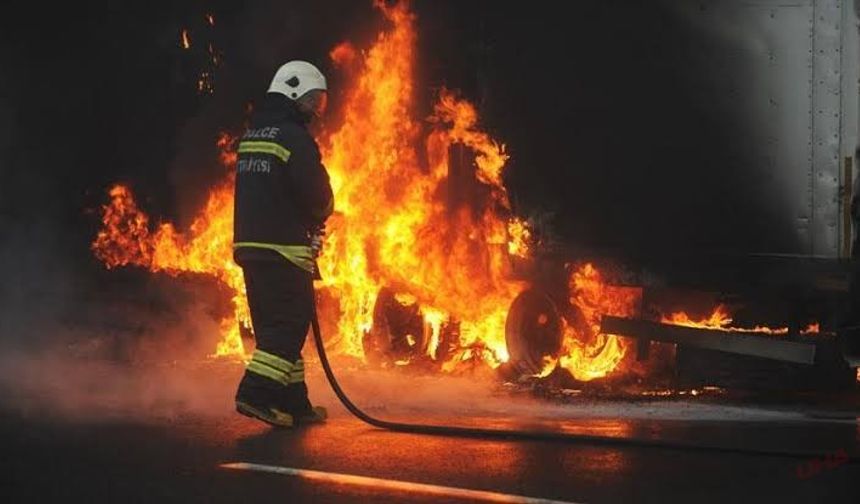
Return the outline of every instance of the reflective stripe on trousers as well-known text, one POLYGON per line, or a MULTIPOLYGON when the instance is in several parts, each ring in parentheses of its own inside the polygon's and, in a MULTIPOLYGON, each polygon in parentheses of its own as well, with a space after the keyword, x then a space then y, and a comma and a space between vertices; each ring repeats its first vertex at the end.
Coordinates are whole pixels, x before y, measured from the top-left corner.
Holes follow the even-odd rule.
POLYGON ((251 360, 248 364, 247 371, 263 376, 286 386, 291 384, 304 382, 304 361, 300 359, 292 363, 277 356, 260 350, 255 350, 251 360))

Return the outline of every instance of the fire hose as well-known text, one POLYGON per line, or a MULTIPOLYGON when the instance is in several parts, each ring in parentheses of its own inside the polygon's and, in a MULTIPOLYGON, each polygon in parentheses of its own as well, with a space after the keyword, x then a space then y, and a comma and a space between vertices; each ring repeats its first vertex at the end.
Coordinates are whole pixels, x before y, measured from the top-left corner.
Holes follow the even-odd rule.
MULTIPOLYGON (((425 435, 521 441, 541 441, 572 442, 595 445, 643 448, 658 448, 685 451, 703 451, 717 453, 807 459, 817 459, 822 457, 822 453, 730 447, 697 443, 638 438, 627 438, 533 430, 503 429, 493 429, 447 425, 419 424, 389 421, 373 417, 356 406, 342 389, 334 374, 326 353, 319 323, 315 298, 312 313, 312 329, 316 347, 325 374, 335 394, 346 409, 361 421, 378 428, 398 432, 425 435)), ((860 464, 860 456, 846 454, 844 450, 839 450, 839 463, 860 464)))

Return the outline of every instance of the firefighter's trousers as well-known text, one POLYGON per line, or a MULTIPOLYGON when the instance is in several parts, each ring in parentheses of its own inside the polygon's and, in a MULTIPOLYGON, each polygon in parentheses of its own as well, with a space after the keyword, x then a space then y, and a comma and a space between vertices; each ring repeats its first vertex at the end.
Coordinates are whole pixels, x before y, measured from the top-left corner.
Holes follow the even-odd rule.
POLYGON ((312 409, 307 397, 307 389, 304 379, 304 364, 301 354, 309 328, 313 306, 313 282, 311 274, 286 260, 266 261, 241 261, 256 342, 256 349, 237 392, 237 400, 249 401, 262 406, 275 406, 289 414, 300 416, 307 414, 312 409))

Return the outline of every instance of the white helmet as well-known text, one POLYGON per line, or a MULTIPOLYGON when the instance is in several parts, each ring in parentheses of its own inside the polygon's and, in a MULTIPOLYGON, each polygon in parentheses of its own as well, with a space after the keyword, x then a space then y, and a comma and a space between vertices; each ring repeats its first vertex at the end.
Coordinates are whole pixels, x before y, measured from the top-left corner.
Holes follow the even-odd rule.
POLYGON ((286 63, 279 68, 274 77, 270 85, 268 92, 274 92, 283 94, 292 100, 296 100, 300 98, 309 91, 316 89, 326 91, 327 87, 326 78, 317 67, 307 62, 298 60, 294 60, 286 63))

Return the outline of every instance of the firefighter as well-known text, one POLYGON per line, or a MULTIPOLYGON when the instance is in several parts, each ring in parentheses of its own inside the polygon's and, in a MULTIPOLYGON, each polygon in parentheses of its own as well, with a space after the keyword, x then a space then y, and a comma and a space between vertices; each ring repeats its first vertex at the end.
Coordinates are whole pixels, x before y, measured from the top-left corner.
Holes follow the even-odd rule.
POLYGON ((327 100, 326 78, 314 65, 303 61, 290 61, 278 69, 261 105, 255 111, 249 127, 239 143, 236 170, 234 233, 234 259, 242 267, 257 346, 239 385, 236 397, 237 412, 279 427, 289 427, 303 423, 323 421, 326 417, 325 408, 311 406, 304 378, 304 364, 301 355, 313 310, 313 277, 322 240, 325 220, 333 212, 333 196, 327 172, 321 161, 319 148, 306 127, 325 112, 327 100))

